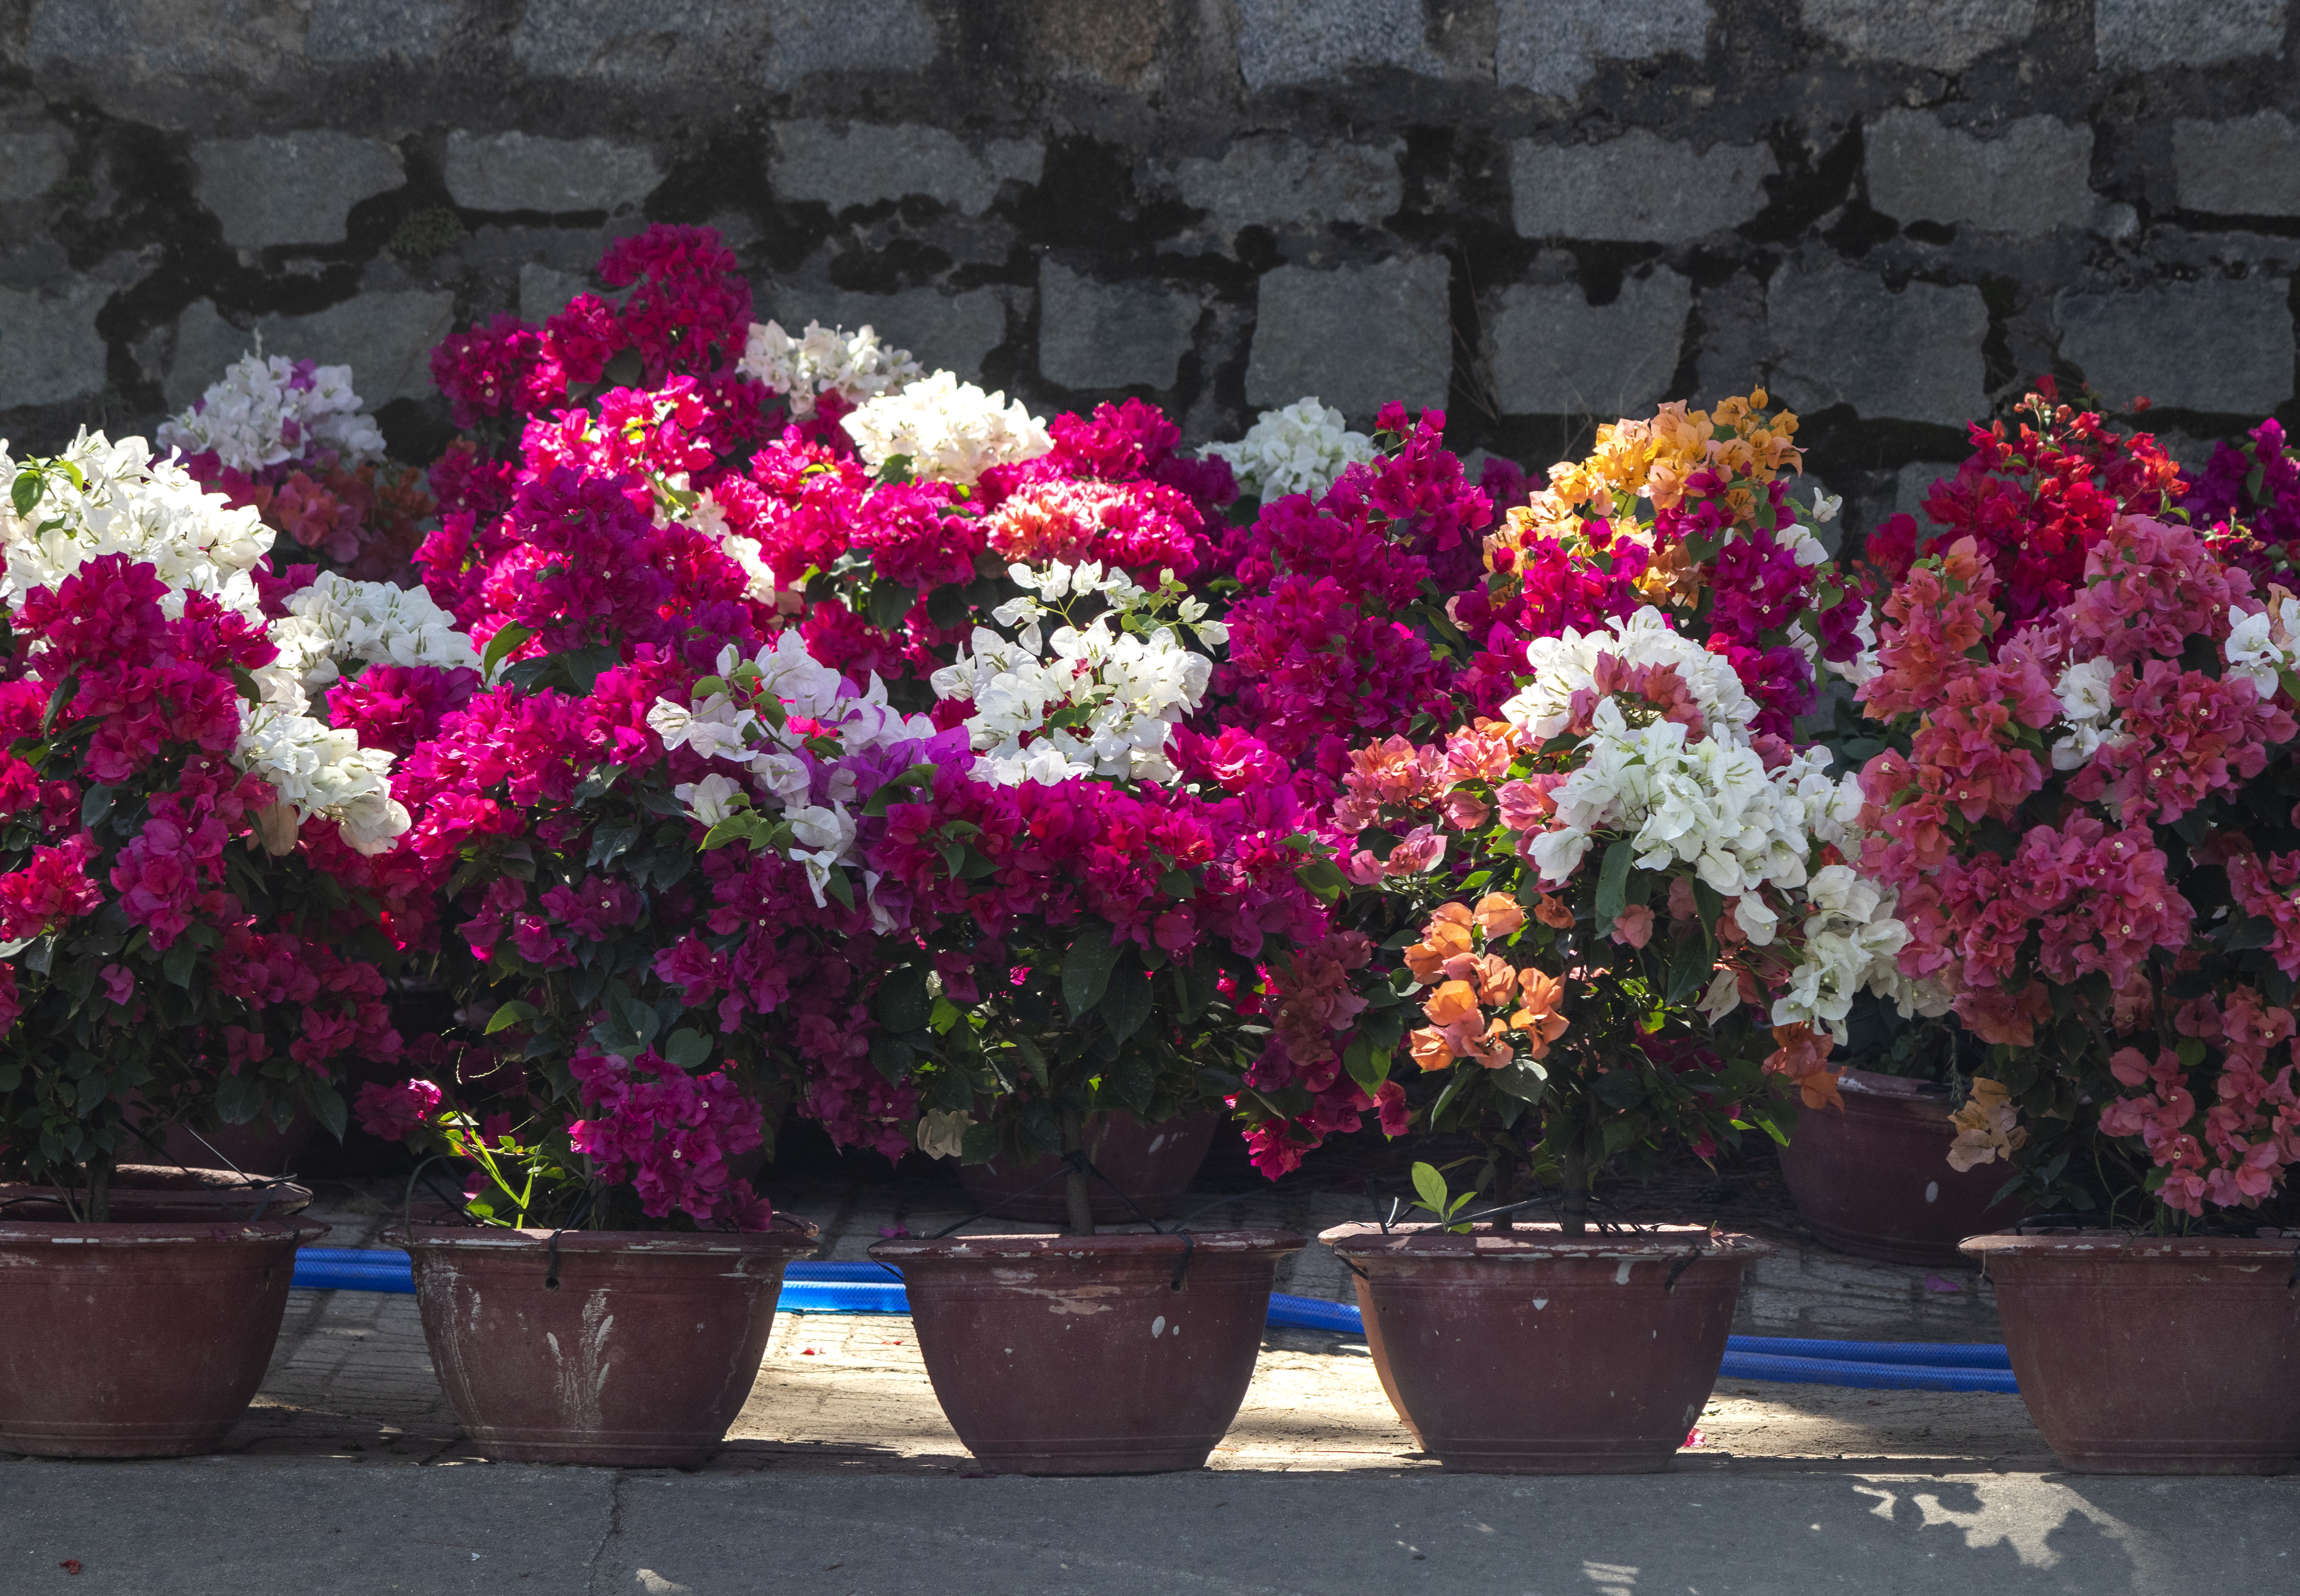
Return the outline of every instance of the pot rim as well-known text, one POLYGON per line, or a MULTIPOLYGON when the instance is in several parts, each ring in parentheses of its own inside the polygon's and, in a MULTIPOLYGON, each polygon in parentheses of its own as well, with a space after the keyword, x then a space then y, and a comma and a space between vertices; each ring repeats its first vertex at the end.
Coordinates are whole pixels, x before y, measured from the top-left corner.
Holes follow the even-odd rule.
POLYGON ((2300 1235, 2262 1237, 2164 1236, 2111 1230, 2059 1230, 2029 1233, 2006 1232, 1973 1236, 1959 1242, 1959 1250, 1966 1256, 1987 1262, 2007 1257, 2049 1257, 2084 1260, 2112 1257, 2121 1261, 2179 1263, 2224 1259, 2253 1262, 2295 1259, 2300 1253, 2300 1235))
POLYGON ((1847 1065, 1838 1071, 1840 1086, 1861 1094, 1918 1102, 1938 1102, 1945 1110, 1951 1092, 1944 1083, 1847 1065))
POLYGON ((330 1225, 296 1215, 280 1219, 247 1220, 220 1218, 210 1220, 159 1222, 128 1220, 97 1224, 0 1219, 0 1247, 21 1249, 46 1244, 105 1247, 202 1244, 274 1244, 285 1239, 300 1247, 329 1233, 330 1225))
POLYGON ((546 1229, 390 1222, 383 1233, 384 1240, 411 1251, 469 1249, 502 1253, 539 1253, 550 1250, 554 1236, 560 1255, 600 1254, 696 1256, 752 1255, 779 1252, 796 1256, 813 1252, 819 1241, 819 1228, 810 1221, 795 1220, 786 1227, 777 1215, 778 1228, 762 1232, 654 1232, 546 1229))
POLYGON ((1179 1257, 1187 1250, 1238 1254, 1298 1251, 1307 1246, 1307 1239, 1292 1232, 1252 1229, 1243 1230, 1083 1235, 1034 1233, 882 1240, 868 1249, 873 1261, 959 1262, 1069 1256, 1123 1258, 1179 1257))
POLYGON ((1629 1260, 1683 1258, 1693 1243, 1695 1257, 1724 1257, 1754 1260, 1777 1252, 1776 1244, 1755 1236, 1689 1224, 1655 1225, 1640 1233, 1591 1233, 1580 1238, 1566 1238, 1554 1222, 1517 1226, 1503 1234, 1482 1224, 1470 1234, 1450 1233, 1433 1222, 1391 1225, 1386 1233, 1377 1224, 1360 1222, 1333 1226, 1318 1237, 1343 1255, 1403 1256, 1533 1263, 1556 1258, 1629 1260))

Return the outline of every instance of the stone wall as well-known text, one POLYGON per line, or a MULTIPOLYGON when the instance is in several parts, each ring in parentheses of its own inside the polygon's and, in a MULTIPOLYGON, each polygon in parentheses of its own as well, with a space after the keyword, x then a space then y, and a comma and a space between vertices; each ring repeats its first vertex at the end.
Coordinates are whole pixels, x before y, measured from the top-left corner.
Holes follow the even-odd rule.
POLYGON ((260 331, 269 350, 351 361, 399 450, 421 457, 446 434, 424 356, 448 329, 500 312, 546 314, 583 286, 604 242, 653 220, 710 222, 740 249, 765 317, 860 323, 1044 410, 1134 392, 1169 405, 1194 440, 1237 435, 1255 409, 1313 392, 1362 420, 1387 397, 1447 408, 1456 440, 1539 464, 1578 447, 1595 419, 1675 396, 1711 399, 1761 379, 1805 415, 1815 473, 1875 516, 1961 454, 1961 428, 2047 370, 2119 403, 2146 394, 2177 452, 2293 403, 2300 205, 2300 87, 2284 0, 0 0, 0 433, 39 447, 85 419, 125 430, 189 399, 260 331))

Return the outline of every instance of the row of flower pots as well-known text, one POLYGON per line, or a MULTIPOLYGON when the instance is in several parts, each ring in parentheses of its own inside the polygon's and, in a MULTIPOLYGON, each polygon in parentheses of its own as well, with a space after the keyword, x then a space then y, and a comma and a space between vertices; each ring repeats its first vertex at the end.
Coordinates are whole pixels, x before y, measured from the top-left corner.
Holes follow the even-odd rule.
MULTIPOLYGON (((1346 1224, 1322 1234, 1354 1274, 1373 1365, 1402 1422, 1446 1468, 1492 1473, 1633 1473, 1665 1468, 1712 1392, 1745 1269, 1773 1249, 1762 1241, 1685 1225, 1572 1238, 1554 1227, 1346 1224)), ((1231 1424, 1251 1378, 1278 1262, 1305 1245, 1296 1234, 1246 1230, 1178 1233, 888 1240, 871 1253, 903 1274, 928 1375, 959 1439, 988 1467, 1025 1474, 1142 1474, 1200 1466, 1231 1424)), ((786 1219, 756 1233, 550 1232, 416 1221, 387 1238, 410 1250, 433 1366, 474 1447, 503 1461, 689 1467, 706 1460, 745 1402, 761 1366, 786 1265, 815 1250, 813 1227, 786 1219)), ((309 1193, 291 1185, 220 1174, 128 1168, 107 1224, 75 1224, 60 1198, 21 1186, 0 1190, 0 1450, 79 1458, 187 1455, 220 1446, 258 1386, 281 1322, 296 1251, 327 1228, 298 1216, 309 1193)), ((2013 1368, 2032 1417, 2064 1466, 2095 1473, 2278 1473, 2300 1463, 2300 1260, 2281 1240, 2122 1239, 2095 1234, 1979 1235, 1962 1245, 1995 1278, 2013 1368)))

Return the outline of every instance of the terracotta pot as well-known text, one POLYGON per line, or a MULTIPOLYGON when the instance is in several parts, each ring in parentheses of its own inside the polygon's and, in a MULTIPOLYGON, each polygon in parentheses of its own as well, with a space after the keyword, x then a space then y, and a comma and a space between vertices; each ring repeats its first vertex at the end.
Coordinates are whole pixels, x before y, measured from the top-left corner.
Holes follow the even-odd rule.
POLYGON ((2286 1239, 2160 1238, 2102 1232, 2060 1231, 2036 1234, 1978 1236, 1962 1245, 1993 1282, 2013 1372, 2029 1414, 2064 1466, 2076 1472, 2110 1474, 2271 1475, 2300 1464, 2300 1290, 2292 1287, 2296 1242, 2286 1239))
MULTIPOLYGON (((1102 1181, 1088 1179, 1091 1216, 1097 1225, 1128 1223, 1142 1216, 1164 1217, 1189 1186, 1205 1160, 1221 1116, 1212 1111, 1147 1125, 1125 1112, 1091 1117, 1084 1132, 1084 1148, 1094 1166, 1132 1200, 1131 1204, 1102 1181)), ((1046 1180, 1062 1167, 1059 1157, 1048 1155, 1017 1172, 996 1161, 958 1167, 960 1182, 979 1207, 999 1217, 1027 1223, 1065 1223, 1069 1217, 1063 1180, 1046 1180)))
POLYGON ((252 1174, 279 1174, 290 1172, 319 1129, 317 1122, 308 1112, 299 1111, 286 1130, 276 1129, 266 1117, 243 1124, 226 1124, 200 1131, 197 1136, 182 1125, 171 1125, 164 1133, 165 1156, 192 1168, 213 1168, 221 1158, 228 1168, 252 1174))
POLYGON ((326 1234, 328 1226, 305 1219, 146 1221, 82 1224, 0 1217, 0 1450, 51 1457, 124 1458, 179 1456, 212 1451, 228 1437, 260 1384, 281 1324, 296 1248, 326 1234))
POLYGON ((631 1466, 698 1467, 716 1449, 749 1394, 762 1361, 787 1262, 814 1250, 815 1227, 794 1225, 764 1233, 557 1232, 533 1230, 417 1224, 392 1233, 409 1249, 425 1334, 440 1382, 473 1444, 494 1460, 631 1466))
POLYGON ((1840 1075, 1844 1109, 1804 1109, 1789 1145, 1779 1151, 1779 1163, 1800 1216, 1824 1244, 1841 1252, 1889 1262, 1935 1266, 1963 1266, 1957 1245, 1964 1237, 2016 1226, 2026 1210, 2017 1197, 1991 1204, 2012 1171, 1996 1162, 1960 1174, 1946 1159, 1954 1138, 1946 1088, 1912 1079, 1848 1068, 1840 1075))
POLYGON ((998 1236, 880 1241, 870 1255, 903 1271, 921 1351, 939 1402, 961 1440, 978 1458, 997 1471, 1037 1475, 1136 1474, 1199 1468, 1237 1415, 1259 1353, 1277 1260, 1303 1248, 1303 1237, 1273 1231, 1229 1231, 1182 1235, 998 1236))
MULTIPOLYGON (((248 1221, 296 1216, 310 1205, 313 1194, 307 1189, 274 1177, 199 1168, 184 1169, 170 1166, 121 1165, 116 1169, 111 1199, 112 1223, 190 1223, 212 1220, 248 1221)), ((0 1182, 0 1219, 70 1223, 75 1210, 54 1185, 0 1182)), ((69 1193, 73 1206, 81 1201, 79 1191, 69 1193)))
POLYGON ((1681 1225, 1566 1239, 1553 1224, 1453 1235, 1430 1227, 1346 1224, 1321 1236, 1363 1275, 1370 1344, 1388 1390, 1426 1449, 1451 1470, 1523 1474, 1656 1472, 1666 1467, 1698 1417, 1718 1375, 1745 1266, 1774 1249, 1762 1241, 1681 1225))

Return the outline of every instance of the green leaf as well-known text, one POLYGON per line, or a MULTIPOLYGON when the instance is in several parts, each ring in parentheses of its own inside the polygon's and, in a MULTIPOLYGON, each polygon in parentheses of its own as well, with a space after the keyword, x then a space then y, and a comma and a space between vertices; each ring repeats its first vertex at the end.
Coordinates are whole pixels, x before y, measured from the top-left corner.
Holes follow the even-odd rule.
POLYGON ((2226 951, 2232 953, 2268 946, 2274 938, 2274 923, 2264 916, 2247 915, 2234 925, 2224 945, 2226 951))
POLYGON ((1361 1031, 1343 1050, 1343 1065, 1351 1078, 1368 1092, 1372 1093, 1388 1079, 1392 1057, 1391 1049, 1375 1047, 1369 1037, 1361 1031))
POLYGON ((12 489, 12 502, 16 514, 28 518, 45 493, 46 484, 45 476, 37 471, 28 469, 20 472, 14 480, 12 489))
POLYGON ((1148 1019, 1154 1006, 1151 973, 1133 964, 1112 975, 1102 1007, 1103 1017, 1113 1039, 1121 1042, 1134 1034, 1148 1019))
POLYGON ((1334 902, 1347 886, 1347 879, 1329 858, 1319 858, 1296 867, 1295 873, 1298 881, 1315 896, 1327 902, 1334 902))
POLYGON ((947 630, 957 628, 964 624, 969 616, 970 607, 966 586, 947 583, 932 589, 927 595, 929 618, 935 626, 947 630))
POLYGON ((1521 1058, 1489 1073, 1489 1080, 1496 1090, 1528 1104, 1538 1102, 1547 1089, 1546 1072, 1541 1065, 1530 1059, 1521 1058))
POLYGON ((1595 932, 1601 937, 1608 932, 1626 904, 1626 890, 1637 850, 1632 840, 1624 838, 1609 846, 1600 868, 1595 907, 1595 932))
POLYGON ((915 1065, 915 1052, 906 1042, 881 1030, 872 1033, 870 1044, 870 1054, 872 1064, 889 1083, 898 1083, 907 1076, 915 1065))
POLYGON ((1594 1088, 1596 1096, 1611 1108, 1626 1111, 1642 1102, 1646 1095, 1646 1083, 1638 1071, 1631 1069, 1615 1069, 1604 1072, 1598 1076, 1594 1088))
POLYGON ((900 624, 914 605, 916 598, 915 589, 904 583, 882 581, 871 589, 866 603, 866 615, 871 623, 882 629, 891 629, 900 624))
POLYGON ((1447 1183, 1437 1167, 1426 1162, 1416 1162, 1412 1167, 1412 1181, 1423 1206, 1441 1215, 1446 1212, 1448 1195, 1447 1183))
POLYGON ((80 823, 83 828, 91 828, 101 823, 112 809, 117 790, 110 786, 95 785, 88 788, 85 793, 80 812, 80 823))
POLYGON ((604 869, 610 867, 629 849, 640 835, 641 826, 638 822, 613 823, 603 823, 596 827, 593 832, 587 862, 590 867, 604 869))
POLYGON ((824 883, 825 890, 829 897, 837 900, 845 907, 850 910, 855 907, 851 885, 844 870, 834 866, 829 870, 824 883))
POLYGON ((1074 1024, 1101 1002, 1122 949, 1113 942, 1112 928, 1099 919, 1090 917, 1082 922, 1080 932, 1067 951, 1062 963, 1062 978, 1064 1002, 1074 1024))
POLYGON ((921 1030, 928 1024, 931 1011, 926 970, 920 966, 910 966, 891 971, 873 998, 871 1007, 874 1017, 889 1032, 906 1032, 921 1030))
POLYGON ((513 1000, 503 1004, 490 1018, 484 1033, 491 1036, 512 1025, 528 1022, 538 1017, 539 1011, 532 1005, 524 1001, 513 1000))
POLYGON ((671 1032, 660 1050, 665 1058, 685 1071, 694 1072, 710 1061, 715 1050, 712 1039, 692 1027, 682 1027, 671 1032))
POLYGON ((1704 935, 1688 928, 1689 933, 1682 937, 1672 949, 1669 964, 1664 1003, 1674 1005, 1685 1002, 1701 990, 1712 963, 1704 935))
POLYGON ((43 734, 48 732, 58 716, 78 692, 78 673, 75 670, 68 673, 58 683, 52 694, 43 716, 40 730, 43 734))
POLYGON ((536 635, 536 630, 515 623, 505 623, 492 637, 482 656, 482 674, 491 679, 498 664, 522 646, 536 635))
POLYGON ((1195 898, 1198 884, 1196 876, 1188 870, 1176 868, 1166 871, 1158 881, 1158 890, 1171 898, 1185 900, 1195 898))
POLYGON ((261 704, 262 697, 261 687, 251 672, 235 661, 230 666, 230 673, 237 690, 242 699, 251 705, 261 704))
POLYGON ((167 981, 179 987, 188 989, 192 973, 196 963, 199 950, 197 945, 188 939, 177 940, 167 951, 162 961, 162 973, 167 981))
POLYGON ((314 1080, 307 1082, 306 1090, 310 1107, 313 1116, 326 1130, 340 1142, 344 1139, 347 1127, 347 1111, 344 1097, 327 1082, 314 1080))

